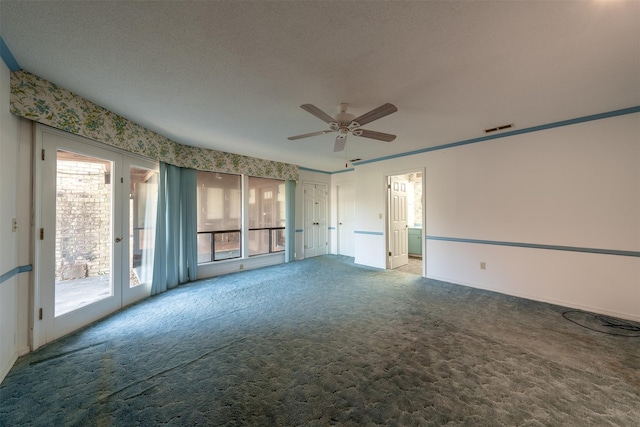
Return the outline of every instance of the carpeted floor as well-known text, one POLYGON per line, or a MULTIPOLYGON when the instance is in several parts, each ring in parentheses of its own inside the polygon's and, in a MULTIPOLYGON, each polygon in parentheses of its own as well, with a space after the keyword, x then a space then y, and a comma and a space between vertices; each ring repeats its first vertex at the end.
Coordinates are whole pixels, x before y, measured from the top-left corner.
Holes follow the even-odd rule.
POLYGON ((0 387, 0 425, 110 426, 273 425, 323 425, 606 426, 635 426, 640 420, 640 338, 606 335, 563 318, 564 308, 435 281, 400 272, 377 270, 354 265, 351 257, 323 256, 289 264, 238 273, 189 284, 137 304, 19 359, 0 387))

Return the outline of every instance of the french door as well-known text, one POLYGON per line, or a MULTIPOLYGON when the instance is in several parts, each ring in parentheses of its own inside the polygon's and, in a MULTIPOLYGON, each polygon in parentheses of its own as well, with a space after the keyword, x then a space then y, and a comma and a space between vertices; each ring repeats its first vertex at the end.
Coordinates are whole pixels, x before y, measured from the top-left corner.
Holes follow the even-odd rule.
POLYGON ((33 349, 90 323, 150 294, 152 274, 158 183, 157 163, 152 162, 100 146, 91 141, 38 125, 36 133, 35 186, 36 257, 33 349))

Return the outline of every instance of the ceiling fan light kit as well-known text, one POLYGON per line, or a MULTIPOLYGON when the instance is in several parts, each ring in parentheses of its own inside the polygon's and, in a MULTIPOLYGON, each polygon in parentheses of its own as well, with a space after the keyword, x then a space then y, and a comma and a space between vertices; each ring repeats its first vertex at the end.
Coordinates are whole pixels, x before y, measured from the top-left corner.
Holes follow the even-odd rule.
POLYGON ((347 136, 350 133, 355 136, 368 138, 388 142, 395 140, 396 135, 380 132, 361 129, 361 126, 381 118, 398 111, 397 107, 393 104, 387 103, 356 118, 353 114, 347 112, 349 105, 348 103, 341 103, 340 112, 333 117, 311 104, 304 104, 299 107, 329 124, 329 130, 326 130, 288 137, 289 140, 295 140, 309 137, 322 135, 333 132, 338 132, 334 147, 334 152, 344 151, 347 136))

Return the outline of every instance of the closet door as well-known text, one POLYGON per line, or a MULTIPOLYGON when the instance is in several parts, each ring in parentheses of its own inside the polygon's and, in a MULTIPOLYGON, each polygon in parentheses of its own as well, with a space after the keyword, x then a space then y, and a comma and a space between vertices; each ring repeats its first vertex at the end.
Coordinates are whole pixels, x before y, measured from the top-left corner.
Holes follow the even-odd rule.
POLYGON ((327 250, 327 188, 326 184, 304 183, 304 238, 305 258, 326 254, 327 250))
POLYGON ((337 200, 338 204, 337 208, 338 218, 338 254, 354 257, 355 208, 355 190, 352 182, 347 182, 337 186, 337 200))

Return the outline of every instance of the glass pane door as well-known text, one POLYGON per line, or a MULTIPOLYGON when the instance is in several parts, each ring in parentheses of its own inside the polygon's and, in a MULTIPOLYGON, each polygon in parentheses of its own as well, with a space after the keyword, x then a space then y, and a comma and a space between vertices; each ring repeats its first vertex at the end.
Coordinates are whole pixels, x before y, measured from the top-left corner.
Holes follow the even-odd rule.
POLYGON ((126 276, 123 281, 125 285, 123 291, 123 306, 144 297, 149 296, 152 282, 156 227, 156 223, 159 174, 156 163, 143 161, 138 159, 125 160, 125 166, 129 168, 128 185, 128 203, 127 207, 128 233, 129 237, 126 276))
POLYGON ((44 127, 37 127, 36 139, 38 150, 34 177, 36 237, 35 246, 35 271, 33 341, 34 348, 75 330, 112 312, 121 307, 122 257, 123 250, 122 237, 122 155, 94 145, 87 140, 44 127))
POLYGON ((55 316, 58 317, 113 295, 112 265, 113 193, 112 178, 113 162, 65 150, 57 150, 56 185, 55 281, 55 316))

